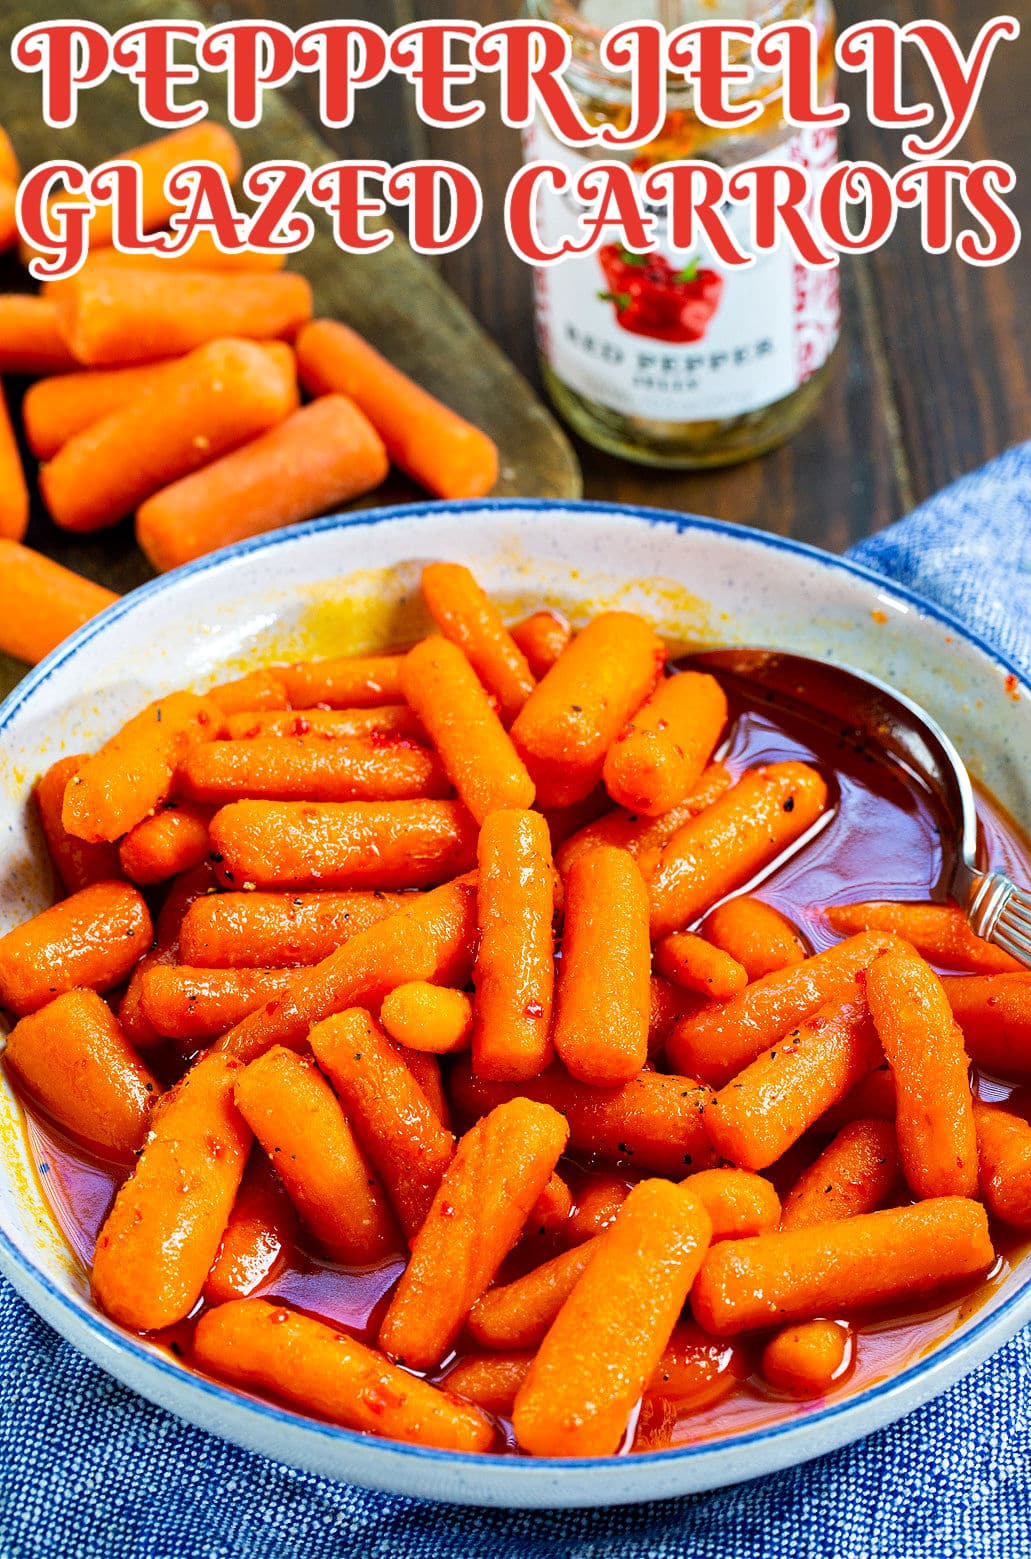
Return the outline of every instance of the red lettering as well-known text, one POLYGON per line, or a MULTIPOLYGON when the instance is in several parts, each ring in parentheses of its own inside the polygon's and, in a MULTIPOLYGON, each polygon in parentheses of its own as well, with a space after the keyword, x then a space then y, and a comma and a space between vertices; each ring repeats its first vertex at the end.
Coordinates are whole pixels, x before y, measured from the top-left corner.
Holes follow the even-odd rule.
POLYGON ((669 65, 695 84, 694 111, 703 122, 712 126, 729 127, 750 123, 762 114, 762 104, 755 99, 740 107, 733 106, 726 88, 734 83, 743 86, 753 82, 754 72, 749 65, 731 63, 728 57, 728 46, 732 40, 752 44, 759 30, 755 22, 726 23, 711 21, 694 23, 678 29, 670 35, 668 47, 669 65))
POLYGON ((477 72, 469 63, 455 64, 452 55, 453 42, 464 39, 468 44, 476 39, 480 31, 479 24, 456 22, 426 22, 402 28, 393 37, 390 50, 391 64, 415 86, 417 112, 424 123, 441 128, 471 123, 484 116, 485 106, 481 100, 460 106, 453 102, 452 89, 455 84, 469 85, 476 81, 477 72))
POLYGON ((811 181, 805 169, 795 164, 766 163, 735 169, 728 181, 728 195, 732 200, 748 205, 756 253, 774 252, 784 236, 801 262, 809 268, 822 269, 836 263, 835 256, 820 246, 807 214, 812 198, 811 181))
POLYGON ((624 130, 618 130, 611 123, 603 122, 599 129, 599 138, 602 144, 614 146, 647 144, 659 135, 665 122, 667 109, 667 81, 664 45, 665 35, 660 25, 653 22, 639 22, 612 30, 601 43, 601 59, 604 66, 615 73, 626 72, 630 74, 632 111, 630 122, 624 130))
POLYGON ((331 213, 333 220, 335 241, 342 250, 352 253, 368 253, 383 249, 393 242, 393 232, 385 225, 374 231, 369 231, 367 223, 375 219, 381 220, 387 210, 383 200, 368 198, 365 189, 366 180, 374 179, 384 182, 391 172, 388 163, 373 161, 350 161, 330 164, 314 171, 309 181, 309 200, 331 213))
POLYGON ((1003 39, 1012 40, 1019 36, 1020 26, 1014 17, 998 16, 982 27, 969 56, 965 57, 952 32, 941 23, 930 21, 908 23, 902 30, 903 39, 917 44, 924 55, 946 112, 946 121, 938 135, 927 140, 911 134, 903 139, 903 151, 909 157, 936 157, 945 155, 953 149, 965 133, 983 88, 986 74, 996 48, 1003 39))
POLYGON ((266 90, 287 84, 296 70, 293 33, 287 26, 273 21, 261 22, 237 21, 209 28, 198 50, 199 62, 208 70, 225 72, 227 79, 227 114, 233 126, 250 127, 261 121, 263 95, 266 90))
POLYGON ((764 28, 754 46, 753 57, 758 67, 783 73, 784 118, 796 128, 843 124, 848 118, 848 108, 843 104, 819 105, 819 37, 812 21, 789 21, 764 28))
POLYGON ((598 134, 584 119, 564 79, 571 57, 570 39, 564 30, 553 24, 517 21, 484 28, 472 49, 474 63, 482 70, 500 72, 501 101, 500 110, 503 122, 511 128, 528 128, 539 110, 558 139, 573 147, 596 144, 598 134))
POLYGON ((1012 212, 1000 197, 1016 186, 1016 173, 1010 165, 996 162, 980 162, 973 166, 961 187, 963 200, 971 214, 981 223, 990 242, 983 243, 972 230, 964 230, 957 241, 957 253, 968 263, 982 267, 998 265, 1008 260, 1015 254, 1021 243, 1021 226, 1012 212))
POLYGON ((897 218, 897 204, 892 181, 881 166, 867 162, 841 163, 831 171, 821 188, 819 199, 820 224, 828 242, 839 252, 860 253, 870 252, 884 243, 894 229, 897 218), (856 204, 865 207, 863 229, 857 234, 853 233, 848 223, 848 209, 856 204))
POLYGON ((297 161, 273 161, 259 164, 249 169, 243 177, 244 194, 260 203, 248 230, 247 247, 265 252, 295 252, 307 246, 314 235, 314 223, 309 215, 296 211, 297 203, 305 192, 309 175, 308 166, 297 161))
POLYGON ((902 73, 901 52, 902 31, 897 23, 889 21, 875 21, 852 25, 841 34, 837 47, 837 60, 842 69, 854 73, 866 72, 867 116, 873 124, 886 127, 926 123, 933 117, 929 103, 908 109, 900 102, 902 73))
POLYGON ((246 218, 238 211, 224 170, 218 165, 205 161, 179 164, 166 179, 166 188, 170 199, 183 206, 183 210, 173 215, 168 223, 174 240, 161 250, 166 254, 178 254, 188 250, 201 230, 210 232, 218 248, 227 253, 237 253, 246 246, 246 218))
POLYGON ((16 202, 17 225, 24 242, 42 253, 30 261, 29 272, 36 279, 58 279, 75 274, 87 257, 89 224, 95 209, 92 202, 84 197, 88 174, 82 164, 60 160, 52 160, 38 166, 21 181, 16 202), (70 197, 65 199, 53 192, 56 185, 62 185, 70 197))
POLYGON ((105 28, 81 20, 29 25, 18 32, 10 46, 13 64, 24 72, 42 72, 42 112, 44 120, 50 127, 63 128, 72 125, 77 115, 79 91, 91 88, 106 80, 111 68, 111 37, 105 28))
POLYGON ((111 56, 114 67, 137 84, 140 115, 150 124, 162 127, 179 127, 196 122, 207 115, 206 103, 199 100, 183 107, 174 103, 175 91, 179 85, 194 84, 200 79, 197 65, 176 65, 174 59, 175 42, 182 38, 196 43, 205 31, 200 23, 151 21, 124 27, 114 36, 111 56))
POLYGON ((727 198, 725 173, 717 165, 702 162, 678 161, 656 166, 645 175, 643 186, 646 200, 668 206, 670 244, 679 253, 690 254, 698 250, 701 234, 714 255, 723 265, 733 268, 747 268, 755 265, 754 257, 741 249, 725 219, 721 209, 727 198))
POLYGON ((354 119, 356 90, 377 85, 387 74, 389 59, 387 34, 378 26, 348 21, 338 21, 308 25, 297 33, 294 47, 295 59, 299 70, 319 73, 320 117, 328 128, 348 127, 354 119))
POLYGON ((619 162, 592 162, 577 175, 573 188, 576 198, 593 207, 580 218, 580 225, 586 235, 585 243, 574 252, 589 253, 601 245, 608 229, 619 228, 618 240, 626 250, 636 253, 649 253, 656 242, 655 219, 644 211, 640 183, 626 164, 619 162))
POLYGON ((542 242, 536 220, 537 207, 543 187, 548 184, 556 192, 567 192, 570 186, 570 173, 560 165, 543 162, 533 162, 525 165, 510 183, 506 196, 505 213, 506 232, 510 245, 520 257, 532 264, 540 266, 551 265, 567 254, 577 252, 574 240, 564 239, 556 246, 547 249, 542 242))
POLYGON ((479 184, 468 170, 452 162, 420 161, 399 165, 386 180, 385 191, 388 201, 409 206, 409 241, 415 252, 427 254, 450 253, 466 244, 478 228, 482 219, 483 199, 479 184))

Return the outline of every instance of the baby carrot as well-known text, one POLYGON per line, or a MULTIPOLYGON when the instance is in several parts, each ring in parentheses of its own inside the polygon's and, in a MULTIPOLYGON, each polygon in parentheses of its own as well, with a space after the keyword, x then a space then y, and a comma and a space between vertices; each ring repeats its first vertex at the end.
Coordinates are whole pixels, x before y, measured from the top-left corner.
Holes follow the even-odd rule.
POLYGON ((234 740, 251 740, 259 738, 311 736, 326 740, 369 739, 426 744, 426 735, 414 712, 405 705, 398 704, 364 709, 344 710, 315 709, 291 710, 281 707, 277 709, 242 711, 227 718, 227 736, 234 740))
POLYGON ((389 471, 389 460, 378 434, 355 405, 342 396, 327 396, 294 412, 276 426, 200 470, 184 474, 143 503, 136 518, 136 541, 156 570, 167 571, 226 545, 333 510, 381 485, 389 471))
POLYGON ((17 156, 6 130, 0 125, 0 177, 11 183, 17 184, 20 179, 20 168, 17 156))
POLYGON ((402 655, 376 655, 312 661, 276 667, 275 674, 285 686, 292 708, 302 710, 318 705, 332 709, 367 708, 402 700, 401 675, 404 659, 402 655))
POLYGON ((295 1250, 298 1236, 297 1221, 292 1205, 264 1152, 256 1145, 252 1149, 217 1256, 204 1284, 203 1297, 208 1305, 217 1305, 249 1296, 259 1286, 277 1276, 295 1250))
POLYGON ((1025 1117, 1006 1105, 985 1103, 976 1099, 974 1106, 979 1162, 979 1186, 981 1198, 993 1217, 1015 1229, 1031 1229, 1031 1127, 1025 1117))
POLYGON ((0 175, 0 253, 4 253, 15 246, 19 237, 16 211, 17 185, 0 175))
POLYGON ((444 1088, 440 1060, 431 1053, 405 1048, 404 1058, 408 1067, 440 1122, 447 1130, 451 1131, 451 1111, 444 1088))
POLYGON ((140 999, 143 1018, 158 1035, 179 1040, 203 1041, 219 1037, 259 1007, 282 994, 289 986, 294 972, 290 970, 228 969, 208 969, 179 965, 156 964, 143 973, 140 999))
POLYGON ((535 1454, 573 1456, 608 1455, 618 1451, 631 1411, 657 1367, 709 1244, 712 1229, 707 1213, 688 1188, 661 1181, 644 1181, 633 1190, 611 1229, 600 1238, 597 1249, 545 1337, 516 1399, 512 1420, 520 1445, 535 1454))
POLYGON ((967 1052, 976 1064, 1007 1076, 1025 1076, 1031 1074, 1031 973, 944 978, 943 982, 953 1014, 963 1033, 967 1052))
POLYGON ((661 976, 653 974, 650 983, 649 1031, 648 1042, 649 1056, 653 1058, 662 1052, 665 1042, 677 1021, 688 1012, 695 1010, 701 1005, 700 1000, 661 976))
POLYGON ((718 1337, 777 1324, 790 1324, 919 1295, 988 1271, 994 1259, 984 1208, 968 1198, 945 1197, 894 1209, 878 1211, 815 1227, 767 1233, 753 1239, 723 1242, 708 1252, 692 1292, 692 1310, 701 1327, 718 1337))
POLYGON ((705 1115, 706 1128, 716 1149, 736 1164, 755 1171, 772 1165, 830 1107, 882 1061, 881 1045, 862 991, 856 986, 850 993, 834 998, 725 1085, 711 1100, 705 1115))
POLYGON ((211 688, 207 695, 222 711, 226 718, 227 735, 233 720, 243 716, 257 715, 262 711, 285 711, 289 705, 285 684, 275 672, 259 670, 211 688))
POLYGON ((761 1176, 740 1168, 715 1168, 694 1173, 684 1182, 702 1204, 712 1222, 712 1241, 751 1237, 776 1227, 780 1221, 782 1207, 771 1183, 761 1176))
POLYGON ((484 497, 498 481, 498 450, 492 439, 440 402, 385 359, 363 338, 339 321, 317 320, 303 328, 297 340, 299 367, 306 390, 314 397, 335 393, 345 395, 355 402, 383 438, 392 461, 437 497, 452 499, 484 497))
POLYGON ((99 881, 116 880, 122 873, 117 846, 107 842, 92 844, 76 838, 65 831, 62 820, 64 794, 71 777, 80 771, 87 760, 86 755, 74 755, 59 759, 47 769, 36 784, 34 796, 51 863, 65 893, 70 894, 99 881))
POLYGON ((207 862, 173 881, 157 916, 154 941, 134 967, 118 1009, 119 1022, 128 1039, 138 1049, 145 1050, 161 1043, 163 1039, 144 1018, 142 1010, 142 981, 148 970, 159 965, 174 964, 180 961, 178 943, 181 921, 189 906, 196 899, 214 891, 214 882, 210 866, 207 862))
POLYGON ((452 1135, 444 1129, 406 1063, 402 1052, 363 1009, 353 1008, 314 1026, 309 1037, 317 1060, 336 1091, 363 1150, 379 1174, 407 1239, 414 1239, 425 1220, 454 1152, 452 1135))
POLYGON ((220 1055, 204 1056, 163 1100, 151 1119, 151 1129, 132 1175, 121 1187, 98 1236, 92 1272, 92 1290, 100 1309, 133 1331, 151 1331, 174 1324, 188 1316, 197 1302, 227 1226, 251 1144, 251 1134, 233 1101, 233 1085, 243 1070, 233 1059, 220 1055))
POLYGON ((0 539, 0 572, 4 585, 4 608, 0 622, 0 650, 18 659, 34 664, 41 660, 66 638, 118 599, 117 595, 63 567, 49 558, 12 540, 0 539))
POLYGON ((64 528, 84 533, 115 523, 160 488, 282 421, 296 405, 296 385, 269 353, 251 341, 224 339, 211 341, 166 370, 157 384, 70 439, 40 472, 41 491, 53 519, 64 528))
POLYGON ((19 1016, 36 1010, 60 994, 80 986, 104 992, 120 984, 152 942, 153 930, 146 904, 136 888, 118 881, 92 884, 24 922, 0 938, 0 1005, 19 1016))
POLYGON ((538 1075, 553 1058, 550 1034, 554 987, 554 885, 547 825, 538 812, 505 810, 490 814, 481 828, 478 844, 478 912, 479 940, 474 976, 476 991, 472 1044, 476 1072, 481 1076, 509 1082, 538 1075))
POLYGON ((572 627, 565 618, 550 610, 542 610, 534 613, 513 626, 510 631, 512 638, 526 659, 534 679, 541 680, 573 638, 572 627))
POLYGON ((798 964, 806 958, 808 950, 797 929, 778 911, 761 900, 747 895, 730 899, 711 911, 701 926, 701 933, 709 941, 743 966, 749 983, 773 972, 798 964))
POLYGON ((729 999, 744 989, 748 982, 747 971, 738 961, 700 936, 686 931, 664 936, 655 946, 655 966, 660 974, 686 990, 721 1001, 729 999))
POLYGON ((407 1048, 434 1054, 446 1054, 468 1048, 473 1024, 472 1003, 464 992, 431 984, 425 981, 413 981, 398 987, 386 996, 381 1011, 382 1025, 391 1038, 407 1048))
POLYGON ((977 1150, 967 1058, 961 1031, 953 1018, 941 981, 926 962, 904 943, 877 958, 866 974, 866 990, 873 1019, 895 1080, 897 1100, 896 1127, 901 1164, 908 1186, 920 1197, 977 1195, 977 1150))
POLYGON ((380 1346, 391 1357, 417 1369, 428 1369, 444 1359, 477 1299, 484 1293, 501 1263, 516 1242, 535 1203, 553 1171, 569 1137, 566 1123, 555 1110, 525 1098, 515 1098, 491 1111, 462 1138, 426 1218, 413 1243, 411 1259, 396 1288, 379 1333, 380 1346))
POLYGON ((720 898, 736 890, 766 868, 802 837, 824 813, 828 802, 827 786, 819 774, 806 764, 790 761, 752 769, 701 815, 684 824, 663 847, 650 885, 653 936, 659 937, 683 928, 720 898))
POLYGON ((192 869, 207 858, 210 846, 209 835, 210 809, 187 802, 164 802, 157 811, 134 826, 119 844, 118 855, 121 869, 130 880, 140 885, 152 885, 192 869))
POLYGON ((784 1199, 781 1228, 806 1228, 875 1211, 893 1194, 900 1179, 899 1153, 894 1124, 889 1121, 866 1117, 844 1125, 828 1146, 808 1169, 804 1171, 784 1199))
POLYGON ((835 1386, 842 1384, 849 1371, 854 1352, 854 1341, 848 1324, 831 1320, 813 1320, 785 1328, 776 1333, 764 1347, 760 1367, 761 1374, 770 1386, 788 1396, 803 1398, 822 1396, 835 1386))
POLYGON ((573 1210, 562 1231, 564 1237, 571 1243, 579 1243, 601 1233, 612 1224, 629 1193, 630 1186, 625 1179, 615 1174, 592 1174, 587 1184, 579 1190, 573 1210))
POLYGON ((333 1326, 262 1299, 250 1298, 224 1304, 202 1316, 194 1336, 194 1362, 207 1372, 239 1384, 268 1390, 305 1412, 358 1431, 445 1451, 482 1452, 490 1449, 495 1436, 492 1425, 475 1406, 404 1371, 333 1326))
POLYGON ((141 252, 123 252, 110 247, 97 247, 97 240, 90 234, 91 246, 84 267, 124 270, 151 269, 172 275, 181 270, 213 272, 265 272, 281 270, 286 262, 286 254, 244 250, 230 253, 218 248, 211 234, 205 230, 197 230, 187 248, 170 255, 151 251, 141 252))
POLYGON ((444 637, 462 650, 482 684, 497 701, 497 709, 503 724, 508 728, 533 690, 535 683, 525 657, 504 625, 498 610, 464 565, 438 562, 425 566, 421 578, 422 590, 428 609, 444 637))
POLYGON ((908 942, 928 961, 952 970, 977 974, 1018 971, 1022 966, 1008 954, 975 936, 960 908, 952 904, 874 902, 826 906, 824 913, 832 928, 845 935, 868 930, 894 933, 908 942))
POLYGON ((553 1173, 533 1208, 528 1223, 528 1232, 534 1231, 540 1234, 550 1234, 564 1229, 572 1213, 573 1205, 572 1195, 568 1186, 559 1174, 553 1173))
POLYGON ((599 1087, 614 1087, 639 1074, 647 1058, 650 1000, 651 949, 649 940, 647 891, 636 865, 627 852, 602 846, 575 861, 567 877, 562 959, 557 988, 554 1042, 559 1056, 574 1077, 599 1087))
POLYGON ((728 702, 717 680, 706 673, 684 672, 660 681, 656 690, 621 731, 607 753, 602 775, 608 792, 620 806, 652 817, 661 815, 683 801, 700 778, 726 724, 728 702))
POLYGON ((0 383, 0 537, 20 542, 26 532, 29 514, 29 493, 16 438, 3 389, 0 383))
POLYGON ((332 1258, 348 1265, 366 1266, 380 1261, 398 1251, 397 1234, 383 1188, 370 1167, 334 1094, 312 1061, 282 1047, 274 1047, 237 1074, 235 1093, 237 1107, 271 1160, 302 1221, 332 1258))
POLYGON ((557 864, 564 877, 575 857, 598 844, 606 844, 627 850, 638 862, 647 881, 662 847, 682 825, 711 805, 731 784, 730 772, 721 763, 713 763, 706 768, 697 784, 683 801, 668 812, 654 818, 616 808, 606 810, 604 814, 564 839, 557 853, 557 864))
POLYGON ((326 741, 317 736, 271 737, 252 740, 218 741, 190 751, 184 757, 177 776, 178 793, 191 800, 217 806, 245 797, 253 800, 341 802, 356 800, 386 801, 442 797, 450 794, 449 782, 435 754, 413 744, 383 744, 365 739, 326 741))
POLYGON ((275 968, 318 963, 353 936, 393 914, 407 902, 401 895, 378 892, 284 894, 256 892, 212 894, 196 899, 185 912, 180 935, 182 962, 196 966, 220 968, 233 967, 275 968))
POLYGON ((57 307, 53 300, 22 293, 0 295, 0 374, 33 376, 63 373, 79 366, 62 336, 59 328, 57 307))
POLYGON ((211 821, 211 842, 217 857, 219 878, 227 885, 282 889, 389 889, 433 886, 469 869, 475 862, 476 828, 462 804, 453 801, 411 800, 407 801, 328 803, 241 801, 224 806, 211 821))
POLYGON ((7 1037, 3 1059, 32 1097, 61 1126, 91 1146, 127 1158, 140 1147, 146 1135, 151 1108, 162 1092, 161 1086, 137 1058, 106 1003, 91 989, 72 989, 38 1011, 21 1019, 7 1037))
POLYGON ((532 1356, 530 1352, 500 1352, 464 1358, 447 1372, 440 1385, 454 1395, 469 1402, 496 1417, 510 1417, 516 1395, 528 1371, 532 1356))
POLYGON ((834 1106, 821 1117, 819 1128, 825 1131, 836 1131, 855 1122, 870 1119, 894 1124, 896 1109, 896 1089, 891 1071, 886 1062, 854 1087, 838 1105, 834 1106))
POLYGON ((646 620, 629 612, 608 612, 595 617, 570 644, 527 700, 512 727, 512 737, 536 783, 539 803, 544 808, 568 805, 587 796, 601 779, 605 755, 624 725, 649 695, 665 661, 665 648, 646 620))
POLYGON ((599 1238, 593 1238, 554 1257, 512 1282, 488 1289, 473 1307, 468 1319, 468 1329, 473 1338, 484 1347, 500 1349, 534 1349, 545 1335, 599 1247, 599 1238))
POLYGON ((62 818, 66 831, 89 842, 112 841, 121 837, 154 811, 168 797, 177 766, 190 745, 218 737, 221 725, 221 711, 207 699, 180 691, 155 700, 127 722, 71 777, 65 795, 62 818))

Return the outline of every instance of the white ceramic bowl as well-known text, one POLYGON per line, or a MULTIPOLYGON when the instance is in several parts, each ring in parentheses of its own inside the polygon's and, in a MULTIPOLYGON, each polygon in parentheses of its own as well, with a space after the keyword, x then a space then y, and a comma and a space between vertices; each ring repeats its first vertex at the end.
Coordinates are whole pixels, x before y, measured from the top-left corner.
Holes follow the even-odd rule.
MULTIPOLYGON (((94 746, 146 701, 177 686, 205 686, 267 658, 350 652, 415 637, 422 622, 417 590, 420 563, 434 558, 466 561, 490 593, 515 611, 543 600, 579 615, 605 604, 640 605, 672 640, 769 644, 857 664, 901 688, 939 717, 978 776, 1016 817, 1031 818, 1031 786, 1024 757, 1031 748, 1031 696, 1013 699, 1010 668, 943 614, 853 565, 772 536, 695 518, 610 507, 516 502, 417 507, 317 522, 227 550, 147 585, 104 613, 42 663, 0 708, 0 930, 51 902, 49 873, 28 802, 33 779, 56 756, 94 746)), ((371 1487, 434 1499, 504 1507, 586 1506, 640 1501, 717 1487, 794 1464, 854 1440, 906 1413, 972 1369, 1031 1318, 1031 1257, 1010 1275, 987 1304, 938 1347, 891 1380, 800 1413, 788 1423, 691 1447, 618 1459, 567 1461, 462 1456, 382 1442, 319 1423, 196 1378, 166 1354, 126 1334, 90 1307, 86 1283, 54 1229, 31 1167, 17 1106, 0 1080, 0 1267, 26 1300, 70 1342, 118 1379, 181 1417, 277 1460, 371 1487)))

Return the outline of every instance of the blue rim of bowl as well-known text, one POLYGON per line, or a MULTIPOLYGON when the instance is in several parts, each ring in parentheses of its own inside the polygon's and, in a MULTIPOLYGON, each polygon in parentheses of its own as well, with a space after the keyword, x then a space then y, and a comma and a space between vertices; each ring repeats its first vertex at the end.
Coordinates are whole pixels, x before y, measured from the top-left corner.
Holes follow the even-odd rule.
MULTIPOLYGON (((693 1461, 789 1439, 837 1420, 861 1407, 904 1394, 908 1386, 934 1374, 1019 1308, 1031 1306, 1031 1278, 977 1321, 892 1378, 783 1423, 663 1451, 636 1453, 633 1457, 537 1458, 447 1451, 376 1438, 316 1419, 220 1384, 164 1356, 155 1344, 147 1344, 72 1298, 40 1271, 0 1228, 0 1249, 32 1286, 39 1287, 62 1310, 114 1348, 171 1380, 175 1385, 225 1405, 232 1412, 251 1412, 271 1423, 304 1430, 362 1452, 376 1450, 423 1462, 504 1469, 515 1478, 559 1469, 586 1471, 693 1461)), ((631 505, 539 499, 486 499, 398 505, 325 517, 228 546, 140 586, 80 628, 31 671, 0 705, 0 737, 19 708, 56 670, 113 621, 142 602, 189 577, 205 573, 235 559, 333 529, 446 514, 528 512, 606 515, 686 531, 711 532, 787 552, 885 589, 971 644, 1030 694, 1031 685, 1014 663, 940 607, 871 568, 792 539, 705 517, 631 505)))

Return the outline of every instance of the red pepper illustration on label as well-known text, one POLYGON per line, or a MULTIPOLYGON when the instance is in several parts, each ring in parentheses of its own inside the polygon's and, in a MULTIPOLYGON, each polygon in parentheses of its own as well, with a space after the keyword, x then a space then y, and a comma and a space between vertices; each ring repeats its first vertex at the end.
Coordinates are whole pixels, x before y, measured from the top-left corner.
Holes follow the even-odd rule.
POLYGON ((678 272, 661 254, 637 255, 616 245, 608 245, 598 252, 607 287, 599 296, 614 305, 618 324, 627 332, 673 343, 691 343, 702 339, 718 307, 723 287, 723 278, 713 270, 699 267, 696 260, 678 272))

